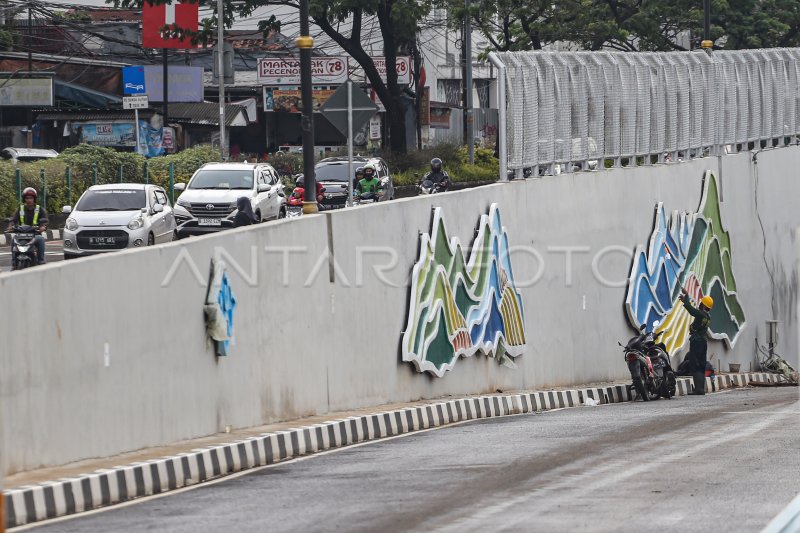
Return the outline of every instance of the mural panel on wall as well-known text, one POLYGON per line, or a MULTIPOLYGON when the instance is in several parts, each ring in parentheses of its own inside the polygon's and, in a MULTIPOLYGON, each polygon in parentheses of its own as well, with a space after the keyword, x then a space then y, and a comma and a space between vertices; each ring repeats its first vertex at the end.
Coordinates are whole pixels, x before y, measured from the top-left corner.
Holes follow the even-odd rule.
POLYGON ((204 309, 207 335, 214 342, 216 356, 228 356, 233 335, 233 327, 234 313, 237 302, 232 291, 224 262, 212 258, 210 276, 204 309))
POLYGON ((673 212, 668 219, 662 203, 657 206, 653 232, 648 246, 638 246, 635 252, 625 305, 630 323, 637 328, 644 323, 651 325, 657 320, 661 323, 656 329, 665 332, 662 338, 670 353, 684 346, 688 340, 691 317, 678 300, 681 287, 685 287, 695 302, 705 295, 710 295, 715 303, 711 313, 710 337, 725 340, 730 347, 734 344, 745 324, 745 315, 736 294, 736 284, 731 265, 731 247, 729 234, 722 226, 716 178, 711 171, 706 171, 701 201, 697 213, 673 212))
POLYGON ((512 367, 512 359, 525 352, 526 342, 523 306, 521 296, 515 285, 506 230, 502 225, 498 204, 491 204, 488 215, 481 215, 478 232, 468 257, 457 238, 449 239, 440 207, 434 210, 431 234, 421 234, 420 257, 413 268, 408 319, 402 342, 402 361, 413 362, 419 372, 429 372, 440 377, 454 366, 459 357, 468 357, 480 352, 512 367))

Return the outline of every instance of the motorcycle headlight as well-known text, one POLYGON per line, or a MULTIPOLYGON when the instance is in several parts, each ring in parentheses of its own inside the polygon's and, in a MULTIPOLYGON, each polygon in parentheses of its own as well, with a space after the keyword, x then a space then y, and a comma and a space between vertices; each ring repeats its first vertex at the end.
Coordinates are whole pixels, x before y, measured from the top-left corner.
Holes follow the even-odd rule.
POLYGON ((128 229, 133 230, 139 229, 139 228, 143 227, 143 219, 140 217, 138 217, 133 219, 127 224, 128 229))
POLYGON ((70 217, 66 220, 65 228, 70 231, 74 231, 78 229, 79 225, 75 219, 70 217))
POLYGON ((191 207, 190 201, 179 198, 176 203, 177 203, 177 205, 187 208, 191 207))

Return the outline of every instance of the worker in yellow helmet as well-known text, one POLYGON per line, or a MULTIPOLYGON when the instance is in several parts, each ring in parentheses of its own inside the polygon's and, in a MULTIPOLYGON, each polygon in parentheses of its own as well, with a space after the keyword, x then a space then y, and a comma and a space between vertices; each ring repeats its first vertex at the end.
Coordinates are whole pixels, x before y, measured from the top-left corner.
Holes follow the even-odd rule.
POLYGON ((682 294, 681 299, 685 308, 694 319, 690 327, 690 349, 687 358, 692 364, 694 388, 693 395, 705 395, 705 370, 707 358, 707 331, 711 321, 710 312, 714 304, 713 298, 708 295, 701 297, 699 307, 694 307, 685 288, 682 288, 682 294))

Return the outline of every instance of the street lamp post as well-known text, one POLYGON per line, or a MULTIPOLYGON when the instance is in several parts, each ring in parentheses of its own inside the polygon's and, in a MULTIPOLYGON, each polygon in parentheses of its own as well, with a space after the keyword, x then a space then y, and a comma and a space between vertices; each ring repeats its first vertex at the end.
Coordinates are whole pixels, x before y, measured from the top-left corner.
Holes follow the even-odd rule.
POLYGON ((316 193, 316 181, 314 171, 314 139, 313 116, 312 87, 312 50, 314 42, 310 35, 309 22, 309 0, 300 0, 300 35, 296 41, 300 56, 301 93, 302 109, 301 123, 303 146, 303 170, 305 195, 303 214, 309 214, 318 212, 316 193))
POLYGON ((704 17, 703 40, 701 44, 701 47, 708 52, 713 48, 713 41, 711 41, 710 26, 711 4, 711 0, 704 0, 704 17))

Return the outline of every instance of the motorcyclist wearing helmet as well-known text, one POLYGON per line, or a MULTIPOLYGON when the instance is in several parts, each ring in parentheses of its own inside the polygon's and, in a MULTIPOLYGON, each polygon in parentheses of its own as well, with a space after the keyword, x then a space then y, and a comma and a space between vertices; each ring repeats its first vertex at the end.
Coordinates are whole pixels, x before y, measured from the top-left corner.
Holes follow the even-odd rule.
POLYGON ((435 158, 431 160, 431 170, 422 178, 422 182, 430 181, 439 186, 439 189, 446 190, 450 187, 451 183, 449 176, 442 168, 442 160, 439 158, 435 158))
POLYGON ((705 373, 707 358, 707 331, 711 321, 710 312, 714 304, 713 298, 708 295, 701 297, 699 307, 693 306, 685 288, 681 288, 681 299, 684 307, 694 320, 690 326, 690 348, 687 358, 692 364, 692 373, 694 385, 693 395, 705 395, 705 373))
POLYGON ((373 163, 367 163, 363 168, 364 177, 359 181, 356 189, 358 197, 362 194, 370 192, 376 194, 378 194, 380 186, 380 182, 377 177, 375 167, 373 163))
POLYGON ((364 179, 364 166, 360 166, 356 169, 354 177, 354 190, 358 189, 358 185, 363 177, 364 179))
MULTIPOLYGON (((318 210, 323 210, 322 200, 324 196, 324 188, 322 184, 318 181, 316 181, 316 198, 318 205, 318 210)), ((303 201, 305 201, 305 196, 304 191, 305 187, 304 182, 304 178, 301 174, 297 179, 294 186, 303 189, 303 201)))
POLYGON ((38 228, 39 235, 36 235, 34 241, 36 249, 38 264, 45 264, 45 240, 41 233, 45 232, 48 221, 46 210, 36 204, 38 196, 37 192, 33 187, 29 187, 23 190, 22 197, 23 202, 18 209, 8 219, 9 223, 7 231, 12 231, 21 226, 33 226, 38 228))

